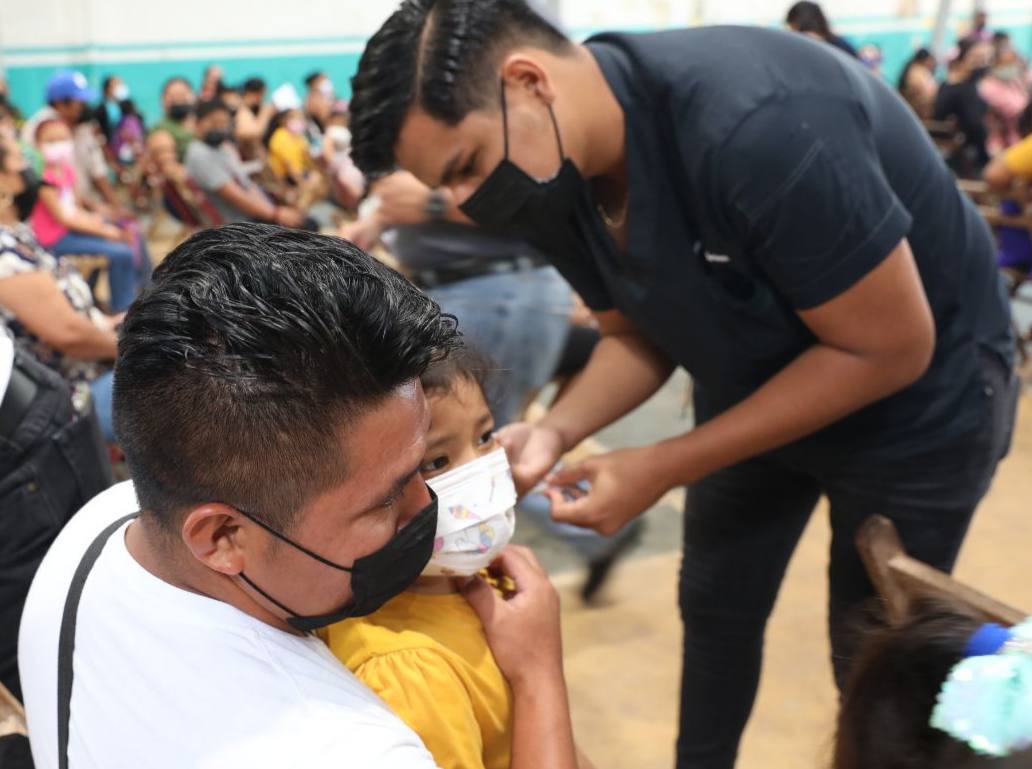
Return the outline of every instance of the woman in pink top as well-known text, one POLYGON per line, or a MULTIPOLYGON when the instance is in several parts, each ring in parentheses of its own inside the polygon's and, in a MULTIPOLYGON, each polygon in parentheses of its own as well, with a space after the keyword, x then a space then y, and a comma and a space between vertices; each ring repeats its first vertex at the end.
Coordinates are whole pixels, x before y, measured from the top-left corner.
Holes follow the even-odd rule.
POLYGON ((996 47, 993 68, 979 83, 979 92, 989 107, 987 125, 989 130, 988 149, 990 154, 994 155, 1018 142, 1022 138, 1018 126, 1018 119, 1029 103, 1030 89, 1027 66, 1011 45, 1008 39, 1003 39, 996 47))
POLYGON ((139 287, 149 278, 150 262, 142 241, 131 227, 120 227, 85 209, 75 191, 74 148, 69 128, 64 122, 56 119, 41 122, 36 131, 36 143, 44 161, 43 181, 37 202, 30 217, 30 222, 41 245, 55 255, 86 254, 107 258, 112 311, 118 312, 126 309, 135 297, 139 287))

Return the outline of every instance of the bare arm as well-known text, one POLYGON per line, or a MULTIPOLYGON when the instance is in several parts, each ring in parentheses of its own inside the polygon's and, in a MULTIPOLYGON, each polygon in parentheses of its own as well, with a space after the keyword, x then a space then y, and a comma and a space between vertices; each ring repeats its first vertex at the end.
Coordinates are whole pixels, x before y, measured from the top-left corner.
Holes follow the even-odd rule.
POLYGON ((41 186, 39 192, 39 199, 58 222, 67 229, 73 232, 114 240, 123 238, 121 230, 98 217, 90 214, 79 208, 73 211, 67 211, 61 203, 59 190, 50 186, 41 186))
POLYGON ((231 205, 251 217, 271 221, 275 221, 278 207, 256 194, 252 194, 246 190, 235 181, 228 181, 214 192, 231 205))
POLYGON ((571 449, 585 438, 630 412, 649 398, 667 381, 673 371, 674 365, 635 328, 628 318, 617 310, 595 313, 602 336, 585 368, 571 384, 560 400, 540 422, 539 426, 554 429, 561 437, 564 451, 571 449))
POLYGON ((0 281, 0 302, 34 335, 44 343, 70 357, 82 360, 114 360, 117 352, 117 338, 113 329, 99 327, 74 309, 61 291, 51 275, 41 272, 15 274, 0 281))
POLYGON ((551 481, 561 486, 589 478, 594 483, 590 494, 570 503, 553 493, 553 517, 611 533, 649 506, 668 489, 696 481, 720 469, 808 435, 909 385, 921 376, 931 361, 935 345, 934 321, 908 244, 904 239, 881 264, 844 293, 815 308, 798 313, 817 338, 817 342, 739 404, 684 435, 645 448, 603 455, 555 473, 551 481))

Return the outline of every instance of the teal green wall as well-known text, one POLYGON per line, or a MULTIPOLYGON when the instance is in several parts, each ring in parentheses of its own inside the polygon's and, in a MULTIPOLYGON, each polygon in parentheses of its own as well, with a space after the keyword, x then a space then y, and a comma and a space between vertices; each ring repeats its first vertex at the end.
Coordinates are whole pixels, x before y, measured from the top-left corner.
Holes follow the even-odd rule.
MULTIPOLYGON (((215 60, 225 70, 227 82, 234 84, 254 75, 263 77, 271 88, 289 80, 303 93, 303 76, 316 69, 326 70, 334 81, 338 95, 346 99, 350 94, 350 79, 356 68, 363 39, 359 38, 278 41, 289 52, 277 56, 237 57, 226 54, 236 48, 242 52, 258 43, 239 42, 185 43, 157 47, 128 44, 119 46, 43 48, 10 48, 5 51, 8 64, 6 71, 13 101, 28 115, 42 106, 45 84, 57 65, 18 65, 18 54, 47 54, 59 58, 78 59, 88 52, 90 63, 76 65, 98 89, 101 81, 108 74, 117 73, 125 79, 138 106, 150 122, 160 117, 159 92, 164 80, 173 75, 182 75, 198 85, 205 67, 215 60), (143 57, 156 49, 170 51, 212 48, 212 57, 172 60, 159 60, 143 57), (339 46, 340 52, 304 55, 293 52, 306 45, 339 46), (140 59, 131 58, 132 51, 140 51, 140 59)), ((895 81, 903 64, 917 45, 929 44, 931 31, 892 30, 852 33, 849 22, 840 25, 842 34, 858 47, 867 43, 877 43, 884 54, 883 73, 890 82, 895 81)), ((998 27, 1009 30, 1017 48, 1027 57, 1032 53, 1032 22, 998 27)), ((877 29, 877 23, 865 21, 863 27, 877 29)), ((261 41, 262 46, 277 46, 277 42, 261 41)))

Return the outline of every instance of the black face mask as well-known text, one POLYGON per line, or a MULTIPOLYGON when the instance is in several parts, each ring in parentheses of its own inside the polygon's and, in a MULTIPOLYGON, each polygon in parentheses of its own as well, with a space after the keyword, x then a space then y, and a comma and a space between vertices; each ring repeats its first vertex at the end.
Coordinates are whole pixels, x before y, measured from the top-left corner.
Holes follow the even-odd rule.
POLYGON ((179 123, 183 122, 188 117, 192 114, 193 108, 190 104, 177 103, 169 106, 167 113, 169 119, 174 122, 179 123))
POLYGON ((296 543, 252 514, 237 508, 241 513, 279 539, 321 563, 338 570, 351 573, 352 599, 338 610, 320 615, 299 615, 261 589, 241 571, 240 576, 249 586, 288 615, 286 621, 298 631, 307 632, 353 617, 367 616, 409 587, 419 576, 431 558, 436 534, 438 506, 437 495, 428 487, 432 501, 379 550, 357 559, 351 567, 339 565, 296 543))
POLYGON ((202 139, 204 143, 213 148, 217 148, 230 139, 230 134, 228 131, 220 129, 214 129, 205 133, 202 139))
POLYGON ((501 104, 504 140, 504 158, 465 202, 460 205, 460 210, 481 226, 528 237, 541 234, 565 225, 586 184, 577 167, 564 153, 558 126, 551 105, 547 105, 562 162, 557 174, 550 179, 538 181, 509 160, 509 142, 504 79, 501 86, 501 104))
POLYGON ((41 183, 37 175, 32 168, 27 168, 19 173, 24 184, 24 190, 13 197, 13 201, 20 221, 26 221, 30 215, 36 204, 41 183))

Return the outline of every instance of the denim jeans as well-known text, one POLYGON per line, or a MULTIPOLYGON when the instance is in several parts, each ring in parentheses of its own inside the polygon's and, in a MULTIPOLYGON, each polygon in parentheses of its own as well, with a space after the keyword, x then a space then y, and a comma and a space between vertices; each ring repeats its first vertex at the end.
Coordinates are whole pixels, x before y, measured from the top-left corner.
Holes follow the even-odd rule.
POLYGON ((116 438, 113 431, 113 414, 112 410, 113 388, 113 371, 107 371, 91 382, 90 387, 94 410, 102 437, 108 443, 116 443, 116 438))
POLYGON ((491 377, 489 398, 496 423, 501 426, 517 418, 531 396, 553 377, 568 332, 572 298, 569 286, 553 267, 540 267, 521 271, 484 275, 428 289, 427 293, 441 305, 443 311, 455 315, 459 322, 458 329, 500 370, 497 376, 491 377))
POLYGON ((38 390, 21 421, 10 435, 0 435, 0 681, 20 698, 16 657, 18 628, 24 602, 35 571, 50 545, 68 519, 91 498, 112 483, 111 471, 93 414, 82 417, 73 412, 69 389, 60 376, 38 363, 19 354, 16 365, 36 383, 38 390))
POLYGON ((99 237, 69 232, 49 249, 55 256, 78 255, 96 255, 105 258, 108 263, 108 276, 111 298, 111 308, 114 313, 124 311, 131 304, 139 290, 149 279, 151 268, 149 256, 141 241, 141 249, 138 260, 130 245, 124 242, 109 240, 99 237))
POLYGON ((751 710, 759 680, 765 628, 789 560, 821 494, 829 497, 832 534, 829 574, 830 594, 828 617, 836 682, 841 690, 856 641, 849 621, 875 595, 855 546, 855 531, 868 516, 877 513, 892 519, 909 554, 943 571, 951 571, 976 507, 987 490, 999 460, 1008 452, 1018 393, 1017 379, 994 354, 982 355, 983 412, 978 429, 948 445, 936 445, 899 461, 855 454, 848 449, 819 452, 788 446, 713 474, 688 489, 680 595, 684 634, 680 726, 677 750, 678 769, 730 769, 734 766, 739 740, 751 710))

